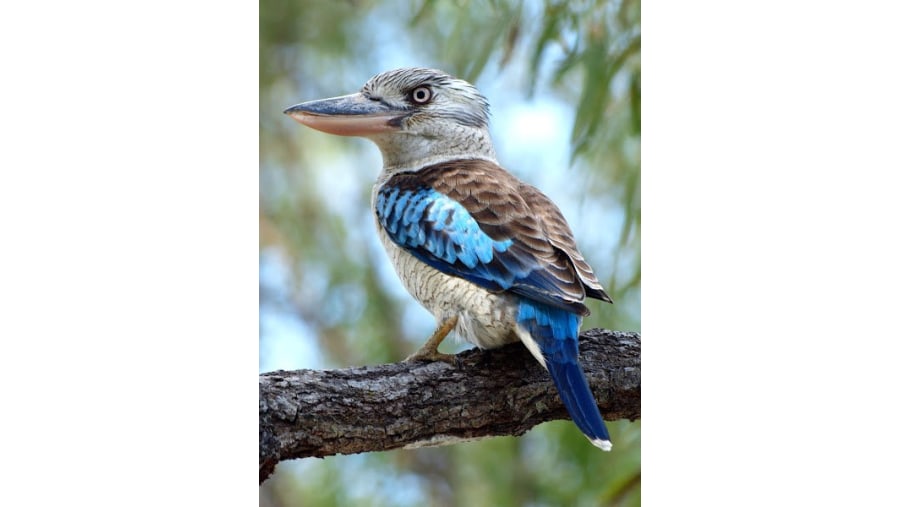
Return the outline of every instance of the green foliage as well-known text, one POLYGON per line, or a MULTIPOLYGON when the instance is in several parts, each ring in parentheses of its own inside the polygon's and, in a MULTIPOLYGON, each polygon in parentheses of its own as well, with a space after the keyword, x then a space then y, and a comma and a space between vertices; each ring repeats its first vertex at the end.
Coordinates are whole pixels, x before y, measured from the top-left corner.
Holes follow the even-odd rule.
POLYGON ((428 46, 428 51, 441 55, 442 62, 459 77, 474 83, 482 72, 490 59, 500 51, 499 57, 501 66, 508 62, 517 44, 521 26, 522 2, 481 1, 439 2, 433 0, 424 2, 421 8, 410 21, 409 28, 423 35, 419 39, 428 46), (436 31, 441 37, 426 36, 436 31))
MULTIPOLYGON (((436 66, 479 85, 498 79, 509 85, 506 93, 522 101, 549 96, 572 111, 568 168, 507 167, 523 176, 550 171, 563 181, 576 180, 567 190, 584 226, 576 232, 578 244, 616 304, 593 303, 584 326, 640 331, 640 3, 636 0, 598 1, 427 0, 412 2, 261 0, 260 5, 260 229, 261 272, 266 263, 280 262, 288 272, 288 291, 279 291, 261 282, 260 305, 297 317, 322 354, 325 368, 397 361, 415 349, 432 331, 433 321, 401 288, 376 239, 369 203, 371 186, 380 167, 380 154, 368 141, 328 136, 294 124, 280 112, 296 102, 352 92, 375 73, 403 65, 436 66)), ((521 438, 498 438, 440 448, 390 452, 283 463, 262 489, 262 498, 274 505, 586 505, 640 505, 640 422, 611 422, 614 452, 604 453, 591 446, 570 422, 559 421, 539 426, 521 438)), ((261 322, 261 352, 273 332, 261 322)))

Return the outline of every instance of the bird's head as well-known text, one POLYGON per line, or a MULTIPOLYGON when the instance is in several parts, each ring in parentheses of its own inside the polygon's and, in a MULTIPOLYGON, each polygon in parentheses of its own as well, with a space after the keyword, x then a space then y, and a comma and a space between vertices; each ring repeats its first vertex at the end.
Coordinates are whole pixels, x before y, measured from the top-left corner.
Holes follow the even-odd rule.
POLYGON ((409 170, 445 160, 463 158, 479 158, 496 161, 488 130, 489 107, 487 100, 469 83, 438 70, 422 68, 404 68, 385 72, 372 77, 358 93, 297 104, 283 111, 299 123, 330 134, 366 137, 375 142, 381 150, 387 171, 409 170))

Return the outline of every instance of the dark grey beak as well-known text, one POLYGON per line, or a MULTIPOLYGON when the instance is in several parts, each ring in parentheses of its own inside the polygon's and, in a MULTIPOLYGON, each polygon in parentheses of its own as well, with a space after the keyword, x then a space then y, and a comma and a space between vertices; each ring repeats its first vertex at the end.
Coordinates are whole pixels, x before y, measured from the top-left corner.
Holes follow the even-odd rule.
POLYGON ((399 124, 392 120, 407 113, 409 111, 398 110, 387 105, 381 101, 371 99, 360 93, 306 102, 292 106, 283 112, 300 123, 307 126, 327 133, 348 136, 369 136, 375 134, 395 131, 399 129, 399 124))

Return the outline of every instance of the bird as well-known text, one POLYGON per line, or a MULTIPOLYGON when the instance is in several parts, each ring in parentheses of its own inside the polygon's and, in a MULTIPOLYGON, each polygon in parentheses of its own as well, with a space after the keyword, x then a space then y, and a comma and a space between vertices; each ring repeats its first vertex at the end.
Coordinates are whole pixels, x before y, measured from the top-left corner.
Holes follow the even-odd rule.
POLYGON ((573 422, 594 446, 609 452, 613 444, 579 361, 578 337, 582 319, 589 314, 586 297, 613 303, 578 248, 571 229, 559 208, 543 192, 519 179, 499 164, 489 131, 490 106, 487 99, 470 83, 437 69, 410 67, 381 72, 368 80, 357 93, 299 103, 283 112, 302 125, 330 134, 368 138, 379 147, 384 165, 373 186, 371 202, 378 236, 406 291, 434 316, 437 330, 407 361, 436 360, 451 362, 452 356, 438 352, 438 346, 450 332, 481 349, 491 349, 520 340, 543 368, 547 370, 573 422))

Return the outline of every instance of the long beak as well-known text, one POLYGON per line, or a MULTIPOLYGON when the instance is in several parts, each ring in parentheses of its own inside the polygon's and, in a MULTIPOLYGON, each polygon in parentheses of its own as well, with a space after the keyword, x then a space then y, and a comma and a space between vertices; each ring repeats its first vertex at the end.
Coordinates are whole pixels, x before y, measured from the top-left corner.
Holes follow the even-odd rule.
POLYGON ((346 136, 360 136, 364 137, 375 134, 399 130, 399 123, 393 120, 404 115, 408 111, 397 110, 380 101, 370 99, 359 93, 342 96, 306 102, 292 106, 283 112, 298 122, 314 129, 331 134, 346 136))

